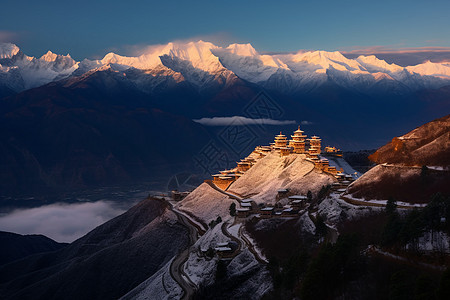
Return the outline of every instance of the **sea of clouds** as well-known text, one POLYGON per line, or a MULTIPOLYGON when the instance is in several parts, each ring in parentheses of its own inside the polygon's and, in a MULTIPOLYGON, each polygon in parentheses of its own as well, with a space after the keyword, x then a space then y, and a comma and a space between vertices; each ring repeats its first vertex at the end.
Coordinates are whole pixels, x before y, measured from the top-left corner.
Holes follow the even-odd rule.
POLYGON ((35 208, 23 209, 15 210, 7 214, 0 216, 0 230, 22 234, 42 234, 53 239, 58 242, 71 242, 81 237, 99 225, 124 212, 124 208, 117 205, 116 203, 107 201, 99 201, 95 202, 90 202, 71 204, 65 204, 61 203, 48 205, 35 208))

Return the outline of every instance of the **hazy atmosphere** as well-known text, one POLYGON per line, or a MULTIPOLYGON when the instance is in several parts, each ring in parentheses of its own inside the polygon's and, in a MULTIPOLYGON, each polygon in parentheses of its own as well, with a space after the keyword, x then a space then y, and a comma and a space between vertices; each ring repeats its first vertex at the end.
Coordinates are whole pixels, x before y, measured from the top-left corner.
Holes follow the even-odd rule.
POLYGON ((2 0, 0 9, 0 300, 46 299, 89 300, 132 299, 287 299, 311 300, 332 299, 450 299, 450 0, 319 1, 150 1, 138 0, 58 1, 2 0))
POLYGON ((24 234, 43 234, 59 242, 71 242, 87 233, 94 228, 99 225, 118 215, 124 211, 112 202, 98 201, 93 203, 71 204, 56 204, 27 209, 16 210, 6 215, 0 217, 0 229, 4 231, 9 231, 24 234))

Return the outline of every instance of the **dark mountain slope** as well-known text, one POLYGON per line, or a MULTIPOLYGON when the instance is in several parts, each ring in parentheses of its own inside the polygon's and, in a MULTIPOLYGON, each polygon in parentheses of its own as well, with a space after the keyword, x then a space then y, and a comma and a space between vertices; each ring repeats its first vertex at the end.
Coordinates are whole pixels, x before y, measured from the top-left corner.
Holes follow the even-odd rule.
POLYGON ((138 204, 125 213, 98 227, 86 235, 63 249, 53 253, 35 255, 0 267, 0 293, 4 299, 116 299, 123 295, 153 274, 188 244, 187 229, 178 223, 175 215, 169 211, 166 203, 159 200, 146 199, 138 204))
POLYGON ((66 244, 57 242, 45 236, 41 235, 22 235, 14 233, 0 231, 0 244, 2 245, 0 248, 0 265, 3 265, 12 261, 26 257, 33 254, 44 252, 49 252, 53 251, 58 250, 66 246, 66 244))
POLYGON ((200 125, 184 117, 165 112, 153 106, 151 98, 135 89, 132 84, 118 76, 112 71, 97 72, 76 82, 54 83, 21 93, 16 96, 4 99, 0 105, 0 187, 4 192, 22 190, 40 190, 44 188, 61 189, 96 185, 124 183, 150 176, 163 176, 185 168, 191 163, 191 157, 198 152, 208 139, 208 134, 200 125))
POLYGON ((8 87, 2 86, 0 86, 0 99, 16 94, 16 92, 8 87))

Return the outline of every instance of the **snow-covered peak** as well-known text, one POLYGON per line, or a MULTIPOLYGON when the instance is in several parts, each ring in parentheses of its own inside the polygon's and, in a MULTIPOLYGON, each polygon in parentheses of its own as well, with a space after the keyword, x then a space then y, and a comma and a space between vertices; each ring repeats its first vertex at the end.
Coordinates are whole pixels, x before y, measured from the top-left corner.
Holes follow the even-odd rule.
POLYGON ((116 54, 112 52, 111 52, 107 54, 106 54, 102 60, 101 59, 101 63, 105 65, 112 64, 119 64, 130 65, 137 59, 133 57, 127 57, 116 54))
POLYGON ((15 44, 9 43, 0 43, 0 59, 12 58, 14 56, 20 51, 19 46, 18 48, 15 44))
POLYGON ((124 56, 110 52, 104 58, 97 62, 97 64, 104 65, 113 64, 117 64, 127 68, 131 67, 139 69, 151 69, 155 67, 159 64, 161 64, 159 57, 161 51, 152 51, 154 52, 146 53, 137 57, 130 57, 124 56))
POLYGON ((196 59, 200 58, 204 56, 208 56, 211 54, 211 50, 220 48, 209 42, 205 42, 200 40, 196 42, 190 41, 192 42, 183 43, 179 42, 175 43, 172 42, 168 44, 166 48, 169 48, 172 53, 176 54, 177 57, 190 60, 191 59, 196 59))
POLYGON ((109 53, 99 62, 102 64, 118 64, 139 69, 152 69, 162 64, 161 57, 166 55, 172 58, 176 58, 183 61, 187 61, 191 63, 193 67, 201 69, 205 71, 211 71, 221 67, 220 63, 217 57, 212 54, 211 50, 219 48, 218 47, 209 42, 205 42, 200 40, 201 41, 184 43, 180 42, 171 42, 165 45, 150 46, 145 50, 143 54, 137 57, 131 57, 123 56, 113 53, 109 53))
MULTIPOLYGON (((370 89, 375 83, 378 87, 385 83, 398 82, 412 90, 422 87, 434 88, 446 85, 450 79, 450 63, 437 63, 427 62, 416 66, 404 67, 389 63, 374 56, 360 56, 355 59, 346 58, 341 52, 315 51, 299 51, 293 54, 259 54, 251 44, 231 44, 226 47, 219 47, 209 42, 200 40, 188 42, 172 42, 162 45, 149 46, 140 52, 138 56, 125 56, 114 53, 107 53, 102 60, 85 60, 77 63, 68 55, 58 55, 50 51, 38 59, 24 55, 16 45, 8 43, 0 44, 0 57, 2 64, 0 72, 15 72, 20 74, 23 89, 34 87, 70 76, 77 76, 100 67, 111 65, 114 70, 123 71, 132 68, 145 71, 135 74, 160 74, 158 70, 164 67, 183 79, 200 87, 206 87, 209 83, 226 82, 235 75, 247 81, 287 91, 297 91, 303 89, 313 90, 329 79, 340 85, 350 88, 370 89)), ((168 72, 162 72, 167 76, 168 72)))
POLYGON ((168 55, 183 60, 191 62, 193 67, 199 69, 209 72, 214 71, 223 67, 219 61, 218 57, 213 54, 212 51, 213 50, 220 48, 209 42, 205 42, 201 40, 197 42, 179 43, 168 43, 171 47, 168 55))
POLYGON ((302 71, 303 67, 307 71, 314 71, 317 73, 323 73, 327 70, 331 68, 341 71, 349 71, 355 73, 357 73, 364 70, 361 66, 357 61, 344 57, 341 53, 337 51, 333 52, 321 51, 313 51, 303 52, 301 51, 289 57, 291 59, 291 63, 297 64, 297 66, 292 66, 298 71, 302 71))
POLYGON ((230 53, 241 56, 255 56, 259 55, 258 53, 253 47, 250 43, 244 44, 238 44, 234 43, 236 44, 231 44, 226 48, 230 53))
POLYGON ((344 61, 349 60, 343 56, 339 51, 331 52, 324 51, 320 50, 316 51, 301 52, 295 55, 295 60, 298 61, 306 61, 310 63, 313 63, 320 64, 324 62, 328 62, 330 60, 340 61, 344 61))
POLYGON ((225 48, 219 47, 211 43, 199 40, 195 42, 173 42, 163 45, 150 46, 139 57, 130 57, 109 53, 96 65, 117 64, 124 68, 132 67, 145 70, 151 70, 163 65, 177 72, 183 73, 189 79, 189 73, 200 71, 204 71, 211 74, 227 69, 244 79, 254 83, 266 81, 276 74, 279 79, 293 84, 299 80, 305 83, 327 76, 327 72, 332 71, 336 80, 338 75, 346 81, 347 86, 351 86, 353 81, 360 75, 367 76, 376 80, 387 79, 405 81, 403 72, 416 73, 420 75, 432 75, 446 78, 450 76, 450 66, 446 64, 427 63, 417 66, 406 68, 401 67, 395 64, 390 64, 373 56, 360 56, 355 59, 348 59, 338 51, 331 52, 325 51, 300 51, 294 54, 274 54, 260 55, 251 44, 231 44, 225 48))
POLYGON ((57 59, 58 55, 50 51, 47 52, 47 53, 42 56, 41 57, 40 59, 48 62, 55 61, 57 59))
POLYGON ((374 78, 374 79, 378 81, 383 80, 394 80, 391 76, 385 73, 381 72, 374 72, 376 73, 372 73, 372 75, 374 78))
POLYGON ((217 48, 212 50, 212 52, 228 70, 230 70, 241 78, 254 83, 268 80, 279 68, 287 68, 285 64, 281 60, 270 55, 261 55, 253 48, 251 44, 232 44, 225 48, 217 48))
POLYGON ((426 75, 439 77, 450 78, 450 63, 434 63, 430 61, 414 66, 412 66, 406 67, 407 70, 421 75, 426 75))
POLYGON ((277 57, 270 55, 260 55, 259 57, 265 66, 267 66, 284 69, 288 69, 288 67, 284 61, 277 57))
POLYGON ((19 75, 15 77, 20 84, 19 85, 13 82, 1 82, 6 85, 14 87, 14 90, 19 91, 43 85, 53 81, 65 78, 71 75, 78 67, 78 63, 68 55, 65 56, 56 54, 50 51, 38 58, 28 56, 22 53, 16 45, 9 43, 0 44, 0 58, 5 60, 4 64, 9 67, 2 72, 9 72, 9 70, 13 70, 19 75))
POLYGON ((383 60, 378 59, 377 57, 373 55, 367 56, 362 56, 362 55, 355 59, 370 72, 398 72, 402 71, 403 68, 395 64, 390 64, 383 60))

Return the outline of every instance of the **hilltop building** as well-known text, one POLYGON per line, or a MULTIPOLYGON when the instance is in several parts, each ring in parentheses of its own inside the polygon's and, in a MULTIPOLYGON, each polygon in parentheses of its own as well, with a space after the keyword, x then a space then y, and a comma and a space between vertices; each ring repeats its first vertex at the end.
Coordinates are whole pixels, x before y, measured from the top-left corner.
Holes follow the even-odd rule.
POLYGON ((291 135, 292 140, 289 141, 289 147, 292 147, 293 151, 293 153, 300 154, 304 154, 305 152, 305 139, 307 136, 303 134, 305 132, 301 130, 300 131, 300 126, 298 126, 298 130, 295 131, 293 135, 291 135))
POLYGON ((238 168, 233 168, 235 169, 229 170, 220 171, 220 174, 216 174, 212 175, 213 179, 213 183, 220 188, 220 189, 225 190, 245 172, 243 172, 238 170, 238 168))
POLYGON ((343 154, 341 150, 335 147, 326 146, 324 149, 324 153, 327 155, 339 157, 343 157, 343 154))
POLYGON ((317 156, 321 154, 321 139, 317 136, 312 136, 309 140, 308 138, 310 146, 308 152, 309 156, 312 157, 317 156))
POLYGON ((273 144, 275 149, 279 149, 282 148, 287 147, 287 140, 286 136, 282 134, 282 132, 280 132, 280 134, 275 137, 275 140, 273 144))
POLYGON ((250 169, 255 162, 255 160, 253 159, 251 160, 247 158, 245 159, 241 159, 241 161, 239 162, 237 162, 237 171, 241 172, 245 172, 250 169))
MULTIPOLYGON (((235 169, 221 171, 217 174, 212 175, 213 179, 212 182, 218 187, 223 190, 227 190, 230 185, 246 172, 259 160, 263 158, 271 152, 275 152, 279 153, 281 157, 292 155, 305 155, 307 160, 314 163, 315 168, 323 172, 328 173, 334 176, 339 173, 335 166, 330 166, 328 159, 320 158, 321 150, 321 139, 317 136, 313 136, 309 139, 306 139, 306 136, 299 126, 297 130, 291 136, 291 140, 288 141, 286 136, 280 132, 280 134, 276 135, 273 143, 268 146, 257 146, 249 156, 236 163, 235 169)), ((325 153, 332 153, 339 154, 340 150, 333 147, 325 147, 325 153)), ((239 215, 245 215, 249 212, 245 208, 241 208, 238 212, 239 215)))

